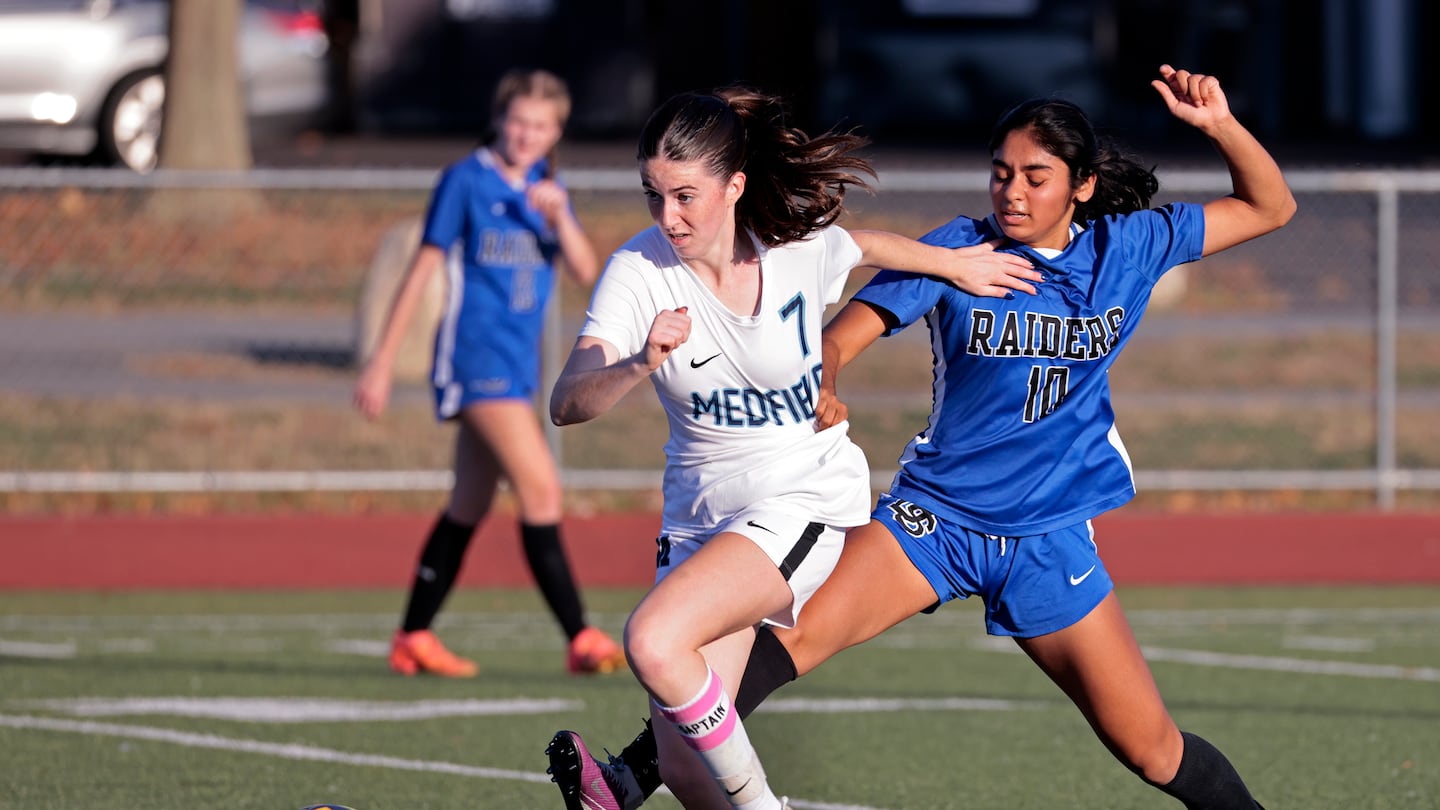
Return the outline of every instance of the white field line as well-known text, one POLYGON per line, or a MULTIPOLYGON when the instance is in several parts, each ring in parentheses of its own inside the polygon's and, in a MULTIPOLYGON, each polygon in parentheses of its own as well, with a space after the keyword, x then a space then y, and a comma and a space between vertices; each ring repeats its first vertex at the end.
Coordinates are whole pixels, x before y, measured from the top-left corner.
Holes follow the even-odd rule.
MULTIPOLYGON (((77 733, 92 736, 110 736, 175 744, 187 747, 266 755, 293 760, 328 762, 340 764, 544 784, 552 782, 548 774, 490 768, 438 761, 418 760, 370 754, 358 754, 306 745, 278 743, 175 731, 170 729, 28 716, 0 715, 0 726, 18 729, 77 733)), ((790 805, 798 810, 882 810, 866 806, 792 800, 790 805)))
POLYGON ((375 658, 384 658, 388 656, 391 644, 387 640, 351 639, 342 639, 329 642, 323 646, 331 652, 356 655, 375 658))
MULTIPOLYGON (((576 712, 585 709, 582 701, 559 699, 376 701, 307 698, 171 697, 89 697, 8 701, 11 706, 57 712, 77 717, 96 718, 151 715, 244 722, 286 723, 404 721, 439 718, 576 712)), ((1041 702, 975 698, 908 699, 888 698, 829 699, 783 698, 766 702, 758 711, 793 714, 846 714, 903 711, 1010 711, 1032 709, 1048 705, 1041 702)))
MULTIPOLYGON (((1294 658, 1167 648, 1142 645, 1141 651, 1146 660, 1224 668, 1284 672, 1302 674, 1429 682, 1440 682, 1440 668, 1422 667, 1294 658)), ((971 646, 985 651, 1018 654, 1022 652, 1011 640, 995 637, 988 637, 977 641, 971 646)))
POLYGON ((181 697, 97 698, 26 700, 16 705, 55 711, 82 717, 105 717, 135 715, 158 715, 246 722, 282 723, 406 721, 445 717, 506 716, 580 711, 585 707, 582 701, 562 699, 453 700, 395 701, 370 701, 304 698, 181 697))
POLYGON ((1049 705, 1041 702, 971 698, 915 699, 864 698, 858 699, 831 699, 778 698, 765 701, 756 711, 767 713, 790 713, 823 714, 891 712, 896 711, 1009 711, 1038 708, 1049 705))
POLYGON ((189 747, 268 755, 286 759, 324 762, 537 783, 550 783, 549 775, 444 762, 407 759, 373 754, 358 754, 293 743, 276 743, 178 731, 169 729, 88 721, 16 715, 0 715, 0 726, 18 729, 70 732, 93 736, 110 736, 174 744, 189 747))
POLYGON ((1193 665, 1320 675, 1345 676, 1372 679, 1385 679, 1409 681, 1440 682, 1440 669, 1429 667, 1415 667, 1252 655, 1219 653, 1204 651, 1162 648, 1143 646, 1141 651, 1148 660, 1173 662, 1193 665))
POLYGON ((27 658, 60 659, 74 658, 77 653, 76 644, 72 642, 50 643, 0 640, 0 656, 27 658))
POLYGON ((1406 608, 1284 608, 1162 610, 1154 609, 1126 611, 1127 617, 1133 625, 1162 626, 1183 626, 1223 624, 1273 625, 1282 626, 1325 624, 1384 624, 1402 622, 1418 622, 1427 623, 1440 621, 1440 607, 1411 607, 1406 608))
POLYGON ((1283 648, 1331 652, 1365 653, 1374 651, 1376 647, 1375 639, 1365 638, 1348 638, 1305 635, 1301 636, 1287 636, 1283 638, 1281 644, 1283 648))

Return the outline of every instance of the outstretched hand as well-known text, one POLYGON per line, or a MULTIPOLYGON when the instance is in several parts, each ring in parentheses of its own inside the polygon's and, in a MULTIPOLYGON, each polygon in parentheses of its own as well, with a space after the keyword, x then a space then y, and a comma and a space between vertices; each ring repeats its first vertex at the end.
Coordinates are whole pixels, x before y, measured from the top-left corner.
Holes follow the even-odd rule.
POLYGON ((1022 256, 995 250, 1005 241, 997 239, 977 245, 951 249, 951 260, 944 269, 943 276, 964 292, 981 297, 1005 297, 1019 291, 1034 295, 1036 290, 1033 284, 1043 280, 1042 274, 1034 268, 1031 262, 1022 256))
POLYGON ((1209 134, 1214 128, 1232 117, 1228 102, 1217 77, 1176 69, 1167 64, 1160 67, 1160 78, 1151 82, 1166 104, 1169 110, 1176 118, 1209 134))

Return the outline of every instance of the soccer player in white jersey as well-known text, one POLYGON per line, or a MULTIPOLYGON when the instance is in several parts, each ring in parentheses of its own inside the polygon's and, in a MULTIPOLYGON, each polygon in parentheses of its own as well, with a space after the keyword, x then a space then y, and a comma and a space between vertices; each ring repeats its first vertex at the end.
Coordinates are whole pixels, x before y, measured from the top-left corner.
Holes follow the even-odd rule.
POLYGON ((640 175, 654 226, 631 239, 612 256, 595 288, 586 322, 551 396, 551 416, 558 425, 582 422, 602 414, 642 380, 650 379, 667 415, 670 430, 655 584, 626 622, 625 647, 631 669, 650 695, 665 779, 687 807, 779 808, 731 702, 759 622, 790 626, 838 559, 846 529, 866 523, 871 504, 867 461, 841 422, 816 430, 823 307, 838 300, 852 267, 874 265, 937 273, 978 294, 1006 295, 1038 278, 1026 258, 998 254, 985 243, 955 251, 928 246, 887 232, 847 231, 836 225, 846 187, 860 184, 870 165, 853 152, 866 141, 852 134, 828 133, 813 139, 786 124, 780 99, 735 87, 716 94, 681 93, 658 108, 643 128, 638 149, 640 175))
POLYGON ((445 169, 432 195, 420 247, 398 289, 374 353, 360 375, 353 397, 358 410, 371 419, 378 418, 388 404, 394 362, 408 325, 434 272, 443 266, 449 278, 445 314, 436 337, 433 375, 438 419, 457 422, 453 489, 421 552, 401 624, 392 637, 390 669, 405 675, 474 676, 477 663, 449 652, 430 628, 458 575, 473 534, 490 509, 501 477, 508 481, 518 503, 521 543, 535 580, 568 640, 566 667, 574 675, 613 671, 625 665, 622 648, 600 629, 589 625, 561 541, 562 495, 558 470, 542 430, 533 399, 539 387, 540 341, 545 308, 555 282, 555 264, 558 258, 576 281, 589 285, 598 273, 599 259, 573 212, 566 189, 554 177, 554 154, 571 106, 565 83, 545 70, 513 70, 499 80, 493 102, 493 135, 478 149, 445 169))
MULTIPOLYGON (((1095 542, 1091 519, 1135 495, 1130 463, 1114 423, 1106 372, 1138 324, 1155 283, 1165 271, 1281 228, 1294 214, 1296 203, 1280 169, 1262 145, 1233 117, 1217 78, 1163 66, 1154 85, 1173 116, 1206 134, 1229 167, 1234 193, 1202 205, 1178 203, 1147 209, 1158 184, 1152 173, 1096 134, 1082 111, 1070 102, 1040 98, 1007 111, 991 135, 993 215, 983 220, 959 217, 921 240, 941 246, 971 245, 1003 236, 1002 251, 1028 257, 1045 276, 1034 296, 983 300, 923 276, 882 270, 825 326, 817 427, 840 423, 848 414, 835 392, 839 370, 874 340, 924 319, 933 338, 935 407, 929 422, 902 453, 900 471, 864 526, 850 530, 838 565, 793 629, 762 629, 741 685, 736 713, 747 714, 765 695, 844 649, 949 600, 978 596, 984 601, 988 633, 1010 637, 1074 702, 1110 751, 1140 778, 1194 810, 1251 810, 1260 806, 1227 758, 1204 738, 1179 730, 1167 710, 1121 609, 1095 542)), ((632 810, 657 786, 647 730, 611 764, 595 763, 573 731, 557 734, 548 753, 562 790, 576 771, 595 775, 566 795, 567 805, 632 810)), ((1081 803, 1101 806, 1102 796, 1081 803)))

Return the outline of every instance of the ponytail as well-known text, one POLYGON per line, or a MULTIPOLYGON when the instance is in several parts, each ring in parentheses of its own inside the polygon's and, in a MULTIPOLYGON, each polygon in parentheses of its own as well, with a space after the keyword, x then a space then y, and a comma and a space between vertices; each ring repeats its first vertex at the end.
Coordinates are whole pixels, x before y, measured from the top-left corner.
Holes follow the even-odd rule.
POLYGON ((636 159, 642 162, 657 157, 678 161, 701 161, 715 177, 727 179, 737 172, 746 173, 746 189, 736 206, 736 224, 755 233, 764 246, 773 247, 800 240, 834 223, 841 216, 847 186, 870 187, 860 174, 875 175, 870 163, 855 153, 870 141, 852 133, 827 132, 815 138, 788 124, 782 99, 742 87, 730 87, 709 94, 685 93, 671 98, 653 113, 641 133, 636 159))

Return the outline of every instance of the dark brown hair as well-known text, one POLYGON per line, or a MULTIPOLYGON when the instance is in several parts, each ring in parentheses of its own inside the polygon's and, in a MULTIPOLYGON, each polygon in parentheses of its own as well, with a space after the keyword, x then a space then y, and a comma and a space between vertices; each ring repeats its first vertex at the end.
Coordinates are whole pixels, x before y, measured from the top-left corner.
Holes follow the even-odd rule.
POLYGON ((870 187, 860 174, 876 175, 869 162, 853 152, 869 144, 868 139, 852 133, 829 131, 814 138, 788 124, 782 99, 747 88, 729 87, 710 93, 682 93, 667 100, 649 117, 638 142, 637 159, 642 162, 657 157, 678 161, 700 161, 714 176, 726 179, 743 170, 747 179, 745 191, 736 207, 736 224, 754 232, 764 245, 772 247, 800 240, 834 223, 842 214, 846 186, 870 187))
POLYGON ((1012 131, 1029 131, 1043 149, 1061 160, 1069 167, 1071 188, 1076 187, 1093 175, 1096 179, 1095 192, 1087 202, 1078 203, 1072 219, 1081 223, 1111 214, 1123 214, 1147 208, 1160 185, 1152 170, 1147 169, 1129 154, 1113 139, 1097 135, 1087 116, 1076 104, 1062 99, 1040 98, 1023 102, 1004 113, 993 129, 989 142, 989 151, 993 154, 1012 131))

